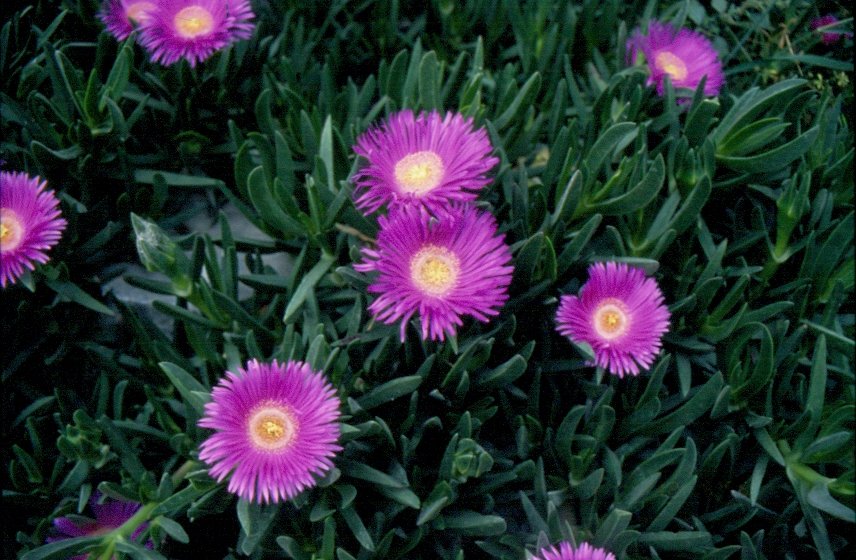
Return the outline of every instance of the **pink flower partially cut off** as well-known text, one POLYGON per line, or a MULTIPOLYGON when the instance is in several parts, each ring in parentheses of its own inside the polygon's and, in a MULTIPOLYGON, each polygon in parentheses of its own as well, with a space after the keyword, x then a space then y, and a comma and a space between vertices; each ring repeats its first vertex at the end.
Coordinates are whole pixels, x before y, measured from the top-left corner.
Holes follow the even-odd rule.
MULTIPOLYGON (((45 542, 54 542, 78 537, 95 536, 102 535, 120 527, 134 515, 140 508, 140 503, 125 502, 107 498, 100 504, 101 494, 97 492, 90 498, 89 505, 95 519, 85 519, 65 517, 54 518, 53 524, 57 534, 48 537, 45 542)), ((148 523, 143 523, 135 529, 130 538, 135 541, 148 527, 148 523)), ((90 555, 82 554, 70 558, 69 560, 84 560, 90 555)), ((148 540, 144 546, 151 549, 154 544, 148 540)))
MULTIPOLYGON (((821 40, 823 44, 828 45, 834 44, 843 38, 853 38, 853 33, 838 31, 830 31, 822 30, 821 33, 821 40)), ((834 25, 839 22, 838 18, 831 14, 827 14, 811 21, 810 26, 811 29, 816 31, 825 27, 834 25)))
POLYGON ((106 0, 103 4, 98 16, 107 29, 117 40, 121 41, 127 38, 135 28, 143 23, 149 18, 148 14, 156 8, 157 0, 106 0))
POLYGON ((0 172, 0 284, 4 288, 9 284, 16 282, 24 273, 25 269, 34 270, 37 263, 46 263, 49 259, 47 251, 58 243, 67 224, 66 220, 62 218, 58 200, 53 191, 47 189, 47 183, 38 176, 34 177, 18 172, 0 172))
POLYGON ((614 554, 603 549, 595 547, 587 543, 581 543, 576 549, 569 541, 562 541, 556 545, 543 548, 538 553, 532 560, 617 560, 614 554))
POLYGON ((170 65, 183 58, 192 66, 207 59, 214 53, 239 40, 249 38, 255 26, 249 21, 255 16, 247 0, 157 0, 156 9, 147 13, 147 19, 141 23, 140 43, 149 51, 152 61, 166 65, 170 65))

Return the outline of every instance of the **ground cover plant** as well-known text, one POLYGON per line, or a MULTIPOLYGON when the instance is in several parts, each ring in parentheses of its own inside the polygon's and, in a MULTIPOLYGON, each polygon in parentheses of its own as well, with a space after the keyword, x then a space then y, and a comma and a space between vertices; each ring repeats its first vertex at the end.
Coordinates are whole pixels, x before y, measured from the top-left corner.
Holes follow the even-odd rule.
POLYGON ((430 1, 65 0, 3 5, 0 51, 2 134, 0 145, 0 270, 2 322, 4 556, 33 560, 72 558, 508 559, 527 560, 842 558, 853 552, 854 478, 853 22, 848 5, 834 2, 430 1))

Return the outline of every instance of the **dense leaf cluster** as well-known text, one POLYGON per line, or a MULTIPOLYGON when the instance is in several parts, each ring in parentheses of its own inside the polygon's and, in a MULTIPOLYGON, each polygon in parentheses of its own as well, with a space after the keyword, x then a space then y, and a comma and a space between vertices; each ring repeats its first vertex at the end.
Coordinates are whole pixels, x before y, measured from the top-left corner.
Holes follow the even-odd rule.
POLYGON ((591 542, 626 558, 835 558, 850 550, 854 515, 854 273, 852 40, 823 46, 808 24, 827 10, 847 19, 843 5, 807 2, 624 3, 612 0, 568 2, 491 0, 256 2, 257 33, 194 68, 152 64, 132 39, 117 45, 94 18, 95 1, 42 2, 17 10, 7 6, 0 37, 3 167, 42 175, 59 195, 69 226, 50 263, 2 294, 2 377, 4 389, 4 551, 31 560, 68 557, 103 545, 96 537, 45 544, 53 518, 81 512, 93 490, 144 504, 155 551, 119 537, 114 549, 132 558, 518 559, 560 539, 591 542), (471 322, 446 343, 422 342, 412 327, 402 345, 396 327, 375 323, 366 311, 368 278, 351 267, 378 227, 353 207, 349 177, 358 165, 350 146, 371 124, 398 108, 456 110, 486 127, 501 163, 479 203, 495 214, 515 257, 510 300, 490 324, 471 322), (321 484, 286 504, 263 506, 236 500, 194 460, 205 432, 196 425, 211 388, 223 373, 251 359, 299 359, 325 371, 342 398, 342 452, 321 484), (586 365, 589 351, 554 333, 558 295, 577 292, 590 261, 628 261, 657 277, 673 316, 662 354, 650 372, 620 380, 586 365), (651 17, 677 22, 713 37, 729 79, 722 96, 678 102, 670 85, 662 98, 645 85, 645 69, 625 66, 627 32, 651 17))

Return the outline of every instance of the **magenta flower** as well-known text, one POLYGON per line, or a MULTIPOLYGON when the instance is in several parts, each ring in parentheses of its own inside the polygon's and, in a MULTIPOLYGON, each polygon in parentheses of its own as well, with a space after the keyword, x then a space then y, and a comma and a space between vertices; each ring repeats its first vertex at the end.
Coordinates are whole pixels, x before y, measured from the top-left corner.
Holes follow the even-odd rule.
POLYGON ((578 296, 562 295, 556 318, 558 332, 575 342, 586 342, 594 349, 595 361, 592 365, 599 366, 622 378, 625 374, 638 375, 641 368, 649 368, 660 349, 662 335, 668 330, 670 314, 664 303, 664 298, 655 280, 647 277, 642 269, 615 262, 599 262, 588 267, 589 279, 581 288, 578 296))
POLYGON ((707 77, 704 89, 705 96, 717 96, 725 80, 718 54, 709 40, 700 34, 685 28, 677 30, 670 24, 650 20, 647 34, 643 34, 640 29, 636 29, 628 40, 627 45, 630 62, 635 63, 638 54, 642 53, 650 71, 647 85, 656 85, 657 92, 662 96, 664 92, 664 78, 668 75, 674 87, 695 90, 703 77, 707 77))
MULTIPOLYGON (((133 516, 140 509, 140 504, 113 500, 108 498, 102 503, 98 503, 101 496, 99 492, 95 492, 88 503, 96 519, 81 520, 77 518, 61 517, 54 519, 53 524, 59 535, 48 537, 46 542, 53 542, 77 537, 98 536, 111 532, 121 526, 133 516)), ((131 536, 131 540, 135 540, 149 527, 146 522, 137 527, 131 536)), ((89 554, 82 554, 71 558, 70 560, 85 560, 89 554)), ((149 541, 145 544, 149 548, 153 548, 153 543, 149 541)))
POLYGON ((252 360, 236 373, 228 372, 212 391, 212 401, 205 405, 205 415, 198 421, 199 426, 212 429, 216 432, 201 444, 199 457, 210 465, 209 474, 219 482, 231 474, 227 490, 246 500, 265 503, 289 499, 318 482, 312 475, 322 475, 333 467, 330 459, 342 448, 336 443, 339 435, 339 400, 335 390, 321 372, 315 372, 306 364, 298 361, 263 363, 252 360))
POLYGON ((512 278, 511 252, 502 235, 497 235, 497 225, 492 215, 477 210, 470 205, 452 206, 434 216, 422 206, 404 206, 390 215, 378 218, 381 228, 375 249, 363 248, 365 262, 355 265, 355 269, 363 272, 378 271, 378 276, 367 290, 380 296, 368 307, 376 318, 388 324, 400 321, 400 338, 404 341, 407 322, 417 311, 420 317, 422 339, 444 339, 444 335, 454 335, 458 326, 462 325, 462 316, 468 315, 484 322, 495 316, 508 297, 508 287, 512 278))
POLYGON ((149 15, 156 7, 156 0, 105 0, 99 13, 98 17, 114 37, 120 41, 126 39, 136 27, 148 20, 149 15))
POLYGON ((569 541, 562 541, 561 543, 541 549, 533 560, 616 560, 614 554, 603 549, 594 547, 587 543, 581 543, 575 550, 569 541))
POLYGON ((251 36, 254 26, 250 21, 254 16, 248 0, 160 0, 155 10, 147 13, 148 17, 141 25, 140 43, 150 51, 151 60, 168 66, 182 58, 186 59, 191 67, 209 57, 215 52, 238 40, 247 38, 251 36))
POLYGON ((355 204, 365 214, 373 213, 385 205, 389 207, 412 203, 420 203, 432 208, 444 206, 453 201, 473 201, 480 190, 491 181, 486 175, 498 162, 498 158, 491 156, 492 147, 485 129, 473 129, 473 120, 456 113, 447 113, 444 118, 437 112, 414 114, 409 110, 404 110, 390 116, 386 122, 367 131, 358 138, 354 151, 369 162, 353 175, 355 204))
MULTIPOLYGON (((852 38, 853 34, 848 32, 832 31, 822 31, 821 40, 823 44, 828 45, 836 43, 843 37, 852 38)), ((811 21, 810 26, 811 30, 818 30, 825 27, 834 25, 839 21, 837 17, 831 14, 828 14, 811 21)))
POLYGON ((39 177, 31 177, 24 173, 14 172, 0 172, 0 285, 5 288, 8 283, 14 283, 24 272, 24 267, 34 271, 35 263, 46 263, 49 259, 46 252, 58 242, 67 223, 62 217, 58 207, 59 202, 53 191, 46 190, 47 183, 39 177))

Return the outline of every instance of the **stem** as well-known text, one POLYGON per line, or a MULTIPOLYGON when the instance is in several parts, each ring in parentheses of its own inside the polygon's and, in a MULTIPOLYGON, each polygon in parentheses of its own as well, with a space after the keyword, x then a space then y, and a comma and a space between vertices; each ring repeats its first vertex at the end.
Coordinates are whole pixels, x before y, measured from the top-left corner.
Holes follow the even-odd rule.
POLYGON ((178 468, 171 476, 171 481, 173 486, 177 486, 184 478, 186 474, 194 468, 198 466, 198 464, 195 460, 189 459, 178 468))

